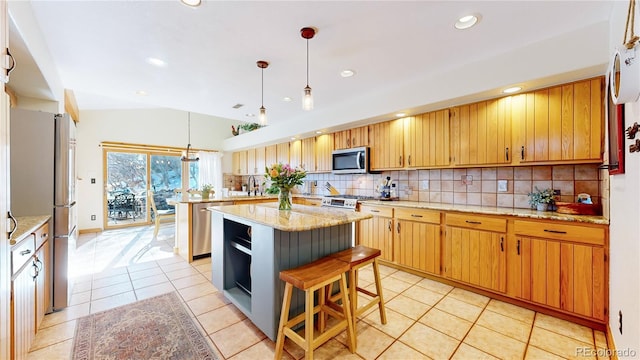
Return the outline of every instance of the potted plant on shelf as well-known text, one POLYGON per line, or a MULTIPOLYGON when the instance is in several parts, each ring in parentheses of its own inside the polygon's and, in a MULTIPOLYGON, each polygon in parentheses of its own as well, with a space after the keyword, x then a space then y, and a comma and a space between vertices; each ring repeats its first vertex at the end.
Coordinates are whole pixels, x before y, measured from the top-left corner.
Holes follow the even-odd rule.
POLYGON ((529 198, 529 203, 532 208, 536 208, 539 211, 547 211, 550 204, 553 204, 555 197, 554 190, 549 188, 541 190, 537 187, 534 188, 536 189, 528 194, 529 198))
POLYGON ((203 200, 208 200, 210 196, 210 194, 214 193, 213 188, 214 187, 210 184, 203 184, 201 190, 201 196, 203 200))

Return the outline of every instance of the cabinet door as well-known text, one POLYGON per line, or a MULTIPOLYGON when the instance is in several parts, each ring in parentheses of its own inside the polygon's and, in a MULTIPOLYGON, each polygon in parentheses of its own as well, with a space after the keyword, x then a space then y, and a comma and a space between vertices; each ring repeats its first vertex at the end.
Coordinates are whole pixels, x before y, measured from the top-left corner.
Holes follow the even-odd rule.
POLYGON ((277 146, 276 153, 276 162, 284 164, 289 164, 290 162, 289 154, 290 150, 290 146, 288 142, 286 143, 282 143, 275 145, 277 146))
POLYGON ((345 131, 340 131, 333 133, 334 141, 334 149, 337 150, 342 149, 346 149, 351 147, 351 134, 350 130, 343 130, 345 131))
POLYGON ((14 337, 13 336, 12 359, 26 359, 28 351, 35 336, 35 313, 36 309, 35 305, 35 280, 34 278, 35 270, 31 262, 22 271, 17 274, 12 282, 13 299, 12 302, 12 325, 14 337))
POLYGON ((332 153, 334 146, 333 142, 334 138, 331 134, 324 134, 316 137, 315 147, 316 161, 316 171, 321 172, 330 172, 332 169, 332 153))
POLYGON ((265 147, 259 147, 254 149, 255 155, 255 160, 253 169, 250 168, 250 174, 256 175, 260 175, 264 174, 264 170, 266 165, 266 156, 265 158, 266 152, 265 147))
POLYGON ((302 150, 302 140, 296 140, 289 143, 289 163, 293 168, 303 167, 302 150))
POLYGON ((358 244, 381 250, 381 259, 389 261, 393 261, 393 219, 389 217, 374 216, 373 218, 360 221, 357 226, 358 230, 358 244))
POLYGON ((246 174, 250 175, 255 173, 256 165, 256 149, 254 148, 255 149, 250 149, 246 151, 246 163, 245 176, 246 174))
POLYGON ((604 119, 603 98, 603 77, 573 83, 541 90, 526 94, 525 113, 523 121, 520 125, 520 141, 519 158, 520 162, 556 162, 601 160, 603 147, 603 133, 604 119))
POLYGON ((450 161, 450 157, 449 150, 450 146, 449 141, 450 137, 449 132, 449 110, 445 109, 412 117, 405 118, 404 125, 406 167, 420 167, 443 166, 449 165, 450 161))
POLYGON ((455 161, 456 165, 470 165, 503 164, 511 162, 511 144, 512 134, 511 130, 512 104, 512 97, 502 98, 503 99, 485 101, 458 107, 453 109, 455 161))
POLYGON ((270 166, 278 162, 277 151, 277 145, 272 145, 270 146, 266 146, 265 149, 265 159, 264 166, 260 168, 258 168, 258 174, 263 174, 264 172, 265 166, 270 166))
POLYGON ((522 236, 518 236, 516 240, 520 248, 520 253, 522 285, 521 297, 526 300, 600 320, 605 320, 605 256, 603 247, 522 236))
POLYGON ((448 226, 446 232, 445 257, 445 273, 448 278, 478 286, 495 291, 506 292, 506 256, 504 251, 506 234, 501 233, 453 227, 448 226))
POLYGON ((36 322, 36 333, 39 328, 49 305, 49 294, 51 293, 50 284, 48 280, 49 273, 48 269, 51 265, 49 241, 45 241, 36 253, 35 259, 38 270, 38 275, 36 279, 36 312, 35 316, 36 322))
POLYGON ((358 147, 369 146, 369 131, 368 126, 364 126, 349 130, 350 131, 351 138, 350 145, 351 148, 358 147))
POLYGON ((394 240, 394 244, 396 251, 396 263, 436 275, 440 275, 440 259, 441 255, 440 248, 440 225, 431 224, 412 221, 402 220, 395 219, 396 223, 396 232, 394 240))
POLYGON ((308 172, 316 172, 315 151, 315 137, 310 138, 306 138, 301 140, 301 166, 308 172))
POLYGON ((404 166, 403 155, 404 140, 403 127, 404 119, 393 120, 371 125, 369 127, 370 131, 369 138, 371 148, 370 155, 370 164, 371 170, 378 170, 402 168, 404 166))

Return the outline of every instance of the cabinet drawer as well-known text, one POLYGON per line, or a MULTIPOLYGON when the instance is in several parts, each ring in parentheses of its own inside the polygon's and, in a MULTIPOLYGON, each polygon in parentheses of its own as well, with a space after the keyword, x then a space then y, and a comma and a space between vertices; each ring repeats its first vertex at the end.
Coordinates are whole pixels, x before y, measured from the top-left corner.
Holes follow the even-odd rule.
POLYGON ((389 217, 393 217, 393 210, 395 210, 391 207, 378 206, 364 205, 360 205, 359 210, 361 212, 371 214, 375 216, 389 217))
POLYGON ((446 214, 446 226, 452 226, 461 227, 502 233, 506 232, 506 219, 495 218, 491 217, 481 216, 474 214, 446 214))
POLYGON ((440 212, 432 210, 421 209, 407 208, 395 208, 395 218, 419 222, 431 223, 436 224, 440 224, 440 212))
POLYGON ((516 235, 522 235, 535 237, 586 243, 596 245, 604 245, 605 237, 605 229, 597 227, 592 227, 562 224, 553 222, 545 222, 523 221, 517 220, 513 222, 516 235))
POLYGON ((23 240, 16 245, 11 251, 11 257, 12 275, 15 275, 23 266, 27 262, 32 258, 35 252, 35 246, 34 235, 30 234, 23 240))
POLYGON ((49 225, 50 224, 46 223, 45 224, 34 232, 35 240, 35 249, 39 249, 43 243, 47 241, 49 238, 49 225))

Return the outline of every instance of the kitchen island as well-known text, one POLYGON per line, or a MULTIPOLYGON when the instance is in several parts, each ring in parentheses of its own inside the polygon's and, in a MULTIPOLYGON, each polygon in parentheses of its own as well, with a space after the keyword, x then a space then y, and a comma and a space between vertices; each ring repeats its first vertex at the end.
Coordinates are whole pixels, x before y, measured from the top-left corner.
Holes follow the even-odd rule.
MULTIPOLYGON (((279 272, 305 264, 335 252, 349 248, 353 245, 354 223, 372 217, 371 215, 348 210, 297 205, 290 211, 279 211, 275 203, 267 203, 210 207, 212 223, 212 283, 261 330, 272 340, 276 339, 284 288, 284 283, 279 278, 279 272)), ((294 289, 290 313, 294 315, 304 312, 304 292, 294 289)))

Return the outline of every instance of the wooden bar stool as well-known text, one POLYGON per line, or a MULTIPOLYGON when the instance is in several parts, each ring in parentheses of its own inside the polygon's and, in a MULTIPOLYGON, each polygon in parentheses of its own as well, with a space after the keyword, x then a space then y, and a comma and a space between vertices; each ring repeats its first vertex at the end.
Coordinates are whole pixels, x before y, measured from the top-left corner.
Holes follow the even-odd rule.
POLYGON ((348 349, 353 353, 356 349, 355 339, 345 273, 349 270, 349 264, 331 257, 325 257, 318 260, 302 266, 280 272, 280 279, 286 281, 282 308, 276 344, 275 359, 281 359, 284 346, 285 335, 305 350, 305 359, 313 359, 313 350, 347 328, 348 349), (305 291, 305 312, 291 319, 288 318, 292 294, 294 286, 299 289, 305 291), (336 324, 323 332, 316 338, 314 338, 314 316, 317 312, 323 328, 324 324, 323 320, 327 314, 341 320, 336 324), (347 306, 336 306, 330 299, 327 303, 324 292, 326 286, 336 281, 340 282, 340 293, 335 296, 347 306), (303 321, 305 322, 305 334, 304 338, 297 334, 292 328, 303 321), (314 294, 316 290, 320 290, 318 296, 318 305, 314 307, 314 294))
MULTIPOLYGON (((352 308, 351 311, 354 327, 357 321, 357 317, 373 306, 378 305, 382 325, 387 323, 378 264, 377 258, 381 255, 381 250, 359 245, 357 246, 329 255, 331 257, 343 261, 349 265, 349 280, 348 290, 352 308), (370 264, 373 264, 374 278, 375 280, 376 294, 357 286, 358 280, 358 270, 370 264), (358 292, 365 294, 372 298, 368 303, 359 308, 358 305, 358 292)), ((327 291, 329 297, 331 292, 331 285, 327 291)))

